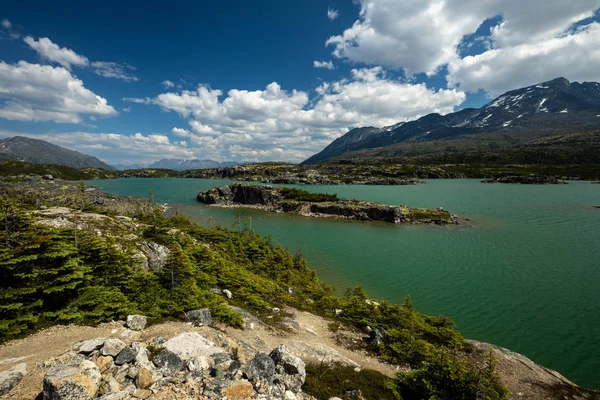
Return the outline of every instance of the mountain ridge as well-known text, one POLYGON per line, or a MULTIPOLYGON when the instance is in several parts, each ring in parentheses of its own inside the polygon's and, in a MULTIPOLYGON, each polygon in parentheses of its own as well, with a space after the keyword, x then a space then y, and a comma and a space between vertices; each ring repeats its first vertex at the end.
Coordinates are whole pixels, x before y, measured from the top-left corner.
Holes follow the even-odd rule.
POLYGON ((333 142, 320 152, 305 160, 303 164, 312 164, 325 161, 349 153, 366 149, 387 148, 399 144, 445 141, 470 135, 481 135, 497 133, 513 135, 518 142, 521 133, 527 133, 527 139, 535 138, 584 130, 600 128, 600 82, 570 82, 564 78, 557 78, 552 80, 513 90, 505 93, 478 109, 468 108, 445 115, 432 113, 415 120, 397 124, 388 129, 371 127, 355 128, 333 142), (371 133, 359 140, 355 140, 357 131, 368 128, 371 133))
POLYGON ((95 157, 59 146, 43 140, 20 136, 15 136, 0 140, 0 159, 22 161, 37 164, 46 164, 61 165, 76 168, 98 168, 113 171, 115 168, 95 157))

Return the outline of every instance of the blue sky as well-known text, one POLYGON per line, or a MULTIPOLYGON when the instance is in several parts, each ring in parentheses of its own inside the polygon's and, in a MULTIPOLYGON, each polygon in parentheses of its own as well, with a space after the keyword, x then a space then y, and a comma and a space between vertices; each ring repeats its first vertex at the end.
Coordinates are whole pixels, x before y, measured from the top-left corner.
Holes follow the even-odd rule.
POLYGON ((29 135, 90 154, 112 163, 148 163, 165 157, 247 161, 281 160, 298 162, 318 151, 353 126, 383 126, 420 117, 431 112, 447 113, 466 107, 478 107, 503 91, 563 76, 571 80, 600 80, 599 0, 580 0, 576 5, 554 0, 491 0, 487 2, 472 0, 344 0, 291 2, 234 0, 226 2, 104 2, 94 5, 81 2, 9 2, 0 11, 0 136, 29 135))

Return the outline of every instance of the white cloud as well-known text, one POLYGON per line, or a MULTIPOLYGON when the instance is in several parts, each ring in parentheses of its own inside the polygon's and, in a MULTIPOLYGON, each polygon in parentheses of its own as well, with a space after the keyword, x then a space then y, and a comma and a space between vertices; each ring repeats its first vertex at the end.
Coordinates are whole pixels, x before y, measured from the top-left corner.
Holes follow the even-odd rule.
POLYGON ((330 21, 334 21, 339 15, 339 10, 333 9, 330 7, 329 7, 327 12, 327 16, 330 21))
POLYGON ((270 84, 263 90, 252 91, 233 89, 225 94, 220 90, 201 85, 194 91, 187 91, 163 93, 152 99, 128 99, 134 102, 159 105, 165 111, 173 111, 188 120, 189 129, 178 127, 172 129, 173 136, 186 139, 188 147, 201 157, 222 160, 229 159, 251 161, 270 159, 300 161, 320 150, 351 127, 360 126, 384 126, 416 118, 432 112, 448 113, 465 100, 465 94, 456 90, 430 90, 423 84, 411 84, 387 78, 383 69, 379 67, 370 69, 356 69, 352 71, 352 78, 324 83, 318 87, 312 102, 307 93, 300 91, 285 91, 275 82, 270 84))
POLYGON ((0 118, 24 121, 50 121, 66 123, 83 123, 83 116, 104 117, 116 115, 117 111, 111 106, 107 104, 107 100, 85 88, 82 81, 72 76, 70 72, 64 68, 45 65, 32 64, 22 61, 16 64, 10 64, 0 61, 0 97, 6 100, 0 111, 0 118))
POLYGON ((27 44, 40 55, 42 59, 59 64, 70 71, 72 66, 85 67, 89 65, 89 62, 87 58, 76 53, 72 50, 67 48, 61 47, 54 43, 48 38, 40 38, 37 42, 33 37, 28 36, 23 39, 26 44, 27 44))
MULTIPOLYGON (((434 75, 440 67, 448 63, 457 63, 460 59, 457 53, 457 47, 465 35, 474 33, 484 20, 501 15, 504 21, 490 32, 492 49, 513 48, 524 45, 533 45, 553 39, 565 31, 574 23, 592 15, 599 6, 598 0, 580 0, 576 2, 567 2, 560 0, 406 0, 359 0, 361 8, 358 20, 341 34, 328 39, 326 43, 334 48, 333 54, 337 57, 360 63, 381 65, 391 68, 404 69, 409 76, 421 72, 434 75)), ((573 64, 587 61, 586 57, 573 60, 573 64)), ((554 60, 548 56, 544 61, 550 63, 554 60)))
POLYGON ((177 141, 171 142, 168 137, 162 134, 153 134, 145 135, 138 133, 130 135, 115 133, 67 132, 37 134, 0 130, 0 137, 8 137, 18 135, 44 140, 63 147, 95 156, 110 164, 122 164, 125 159, 129 163, 141 163, 148 164, 165 157, 180 158, 194 158, 196 154, 191 150, 187 149, 185 141, 177 141))
POLYGON ((598 72, 600 68, 600 24, 594 23, 584 29, 580 29, 576 33, 532 43, 521 44, 492 49, 482 54, 451 62, 448 68, 449 72, 448 79, 450 85, 458 86, 465 91, 476 91, 482 87, 494 96, 501 94, 509 90, 562 76, 572 80, 585 81, 596 81, 600 76, 598 72))
POLYGON ((162 82, 162 86, 163 85, 165 89, 169 89, 170 88, 175 87, 175 84, 169 80, 166 80, 162 82))
POLYGON ((8 30, 11 30, 12 28, 12 24, 9 20, 5 18, 1 22, 2 27, 8 30))
POLYGON ((316 68, 324 68, 330 70, 336 69, 332 61, 314 61, 313 63, 313 67, 316 68))
POLYGON ((130 72, 134 70, 135 72, 136 68, 126 63, 122 64, 114 62, 109 62, 98 61, 90 63, 92 68, 93 68, 95 73, 101 76, 112 78, 120 79, 126 82, 131 82, 138 81, 138 78, 130 72))

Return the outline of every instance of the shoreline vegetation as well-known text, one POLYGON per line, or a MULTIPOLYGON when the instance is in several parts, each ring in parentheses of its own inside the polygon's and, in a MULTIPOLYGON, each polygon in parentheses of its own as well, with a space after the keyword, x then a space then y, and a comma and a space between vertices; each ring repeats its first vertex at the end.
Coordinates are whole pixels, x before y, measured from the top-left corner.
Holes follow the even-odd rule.
POLYGON ((434 223, 439 225, 448 224, 459 224, 456 216, 442 209, 412 208, 405 206, 392 206, 352 199, 343 199, 334 194, 318 194, 292 188, 245 184, 234 184, 215 188, 198 194, 197 200, 203 203, 218 207, 254 208, 270 212, 282 213, 291 213, 307 217, 324 218, 340 218, 361 221, 381 221, 396 224, 427 224, 434 223))
MULTIPOLYGON (((205 228, 178 214, 168 218, 153 200, 114 196, 88 190, 84 184, 39 178, 15 179, 0 181, 0 221, 2 225, 0 255, 0 342, 22 337, 51 326, 72 324, 91 325, 123 319, 130 314, 145 314, 151 323, 172 320, 184 320, 187 311, 204 307, 209 309, 215 322, 241 329, 244 323, 243 315, 233 310, 246 310, 277 329, 283 329, 282 320, 272 311, 291 307, 327 318, 334 325, 343 325, 367 337, 357 348, 398 367, 395 378, 382 380, 381 398, 414 399, 509 399, 510 393, 503 382, 510 381, 510 372, 500 377, 493 351, 478 351, 479 346, 463 338, 447 316, 430 316, 417 312, 408 295, 401 305, 371 299, 360 286, 348 289, 344 295, 336 295, 333 287, 319 280, 299 251, 294 255, 285 248, 247 228, 228 229, 220 227, 205 228), (225 288, 234 295, 224 296, 214 288, 225 288)), ((307 392, 336 394, 343 397, 353 373, 331 365, 327 371, 340 377, 327 384, 320 366, 308 367, 307 392)), ((552 381, 547 388, 540 384, 538 398, 570 396, 591 399, 599 393, 580 388, 555 372, 547 372, 552 381)), ((299 190, 290 195, 301 199, 305 194, 299 190)))
POLYGON ((422 179, 458 179, 462 178, 495 179, 511 176, 521 177, 531 175, 560 180, 583 180, 598 181, 600 177, 600 164, 559 164, 555 165, 539 164, 462 164, 458 163, 436 164, 394 164, 390 163, 366 164, 346 162, 311 165, 280 163, 276 162, 240 165, 218 168, 196 170, 178 171, 162 169, 143 169, 119 171, 110 171, 94 168, 77 169, 58 165, 33 164, 19 161, 0 160, 0 176, 35 175, 51 175, 55 178, 67 180, 89 180, 131 178, 170 178, 228 179, 232 180, 279 184, 347 185, 413 185, 423 183, 422 179))

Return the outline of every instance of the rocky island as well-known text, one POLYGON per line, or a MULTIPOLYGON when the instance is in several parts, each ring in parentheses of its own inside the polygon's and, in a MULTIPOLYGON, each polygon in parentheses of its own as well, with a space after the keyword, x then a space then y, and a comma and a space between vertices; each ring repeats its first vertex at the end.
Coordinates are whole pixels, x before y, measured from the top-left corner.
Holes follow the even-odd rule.
POLYGON ((488 179, 483 180, 482 183, 492 183, 515 184, 567 184, 566 180, 562 178, 554 176, 543 175, 535 174, 531 174, 527 175, 515 175, 499 176, 488 179))
POLYGON ((457 217, 442 209, 412 208, 403 205, 393 206, 353 199, 340 199, 336 194, 317 194, 297 189, 262 185, 240 184, 235 184, 214 188, 198 194, 197 200, 206 204, 224 207, 237 207, 256 208, 272 212, 294 213, 302 216, 332 218, 342 218, 363 221, 382 221, 396 224, 405 223, 422 224, 426 223, 445 224, 457 224, 457 217))

